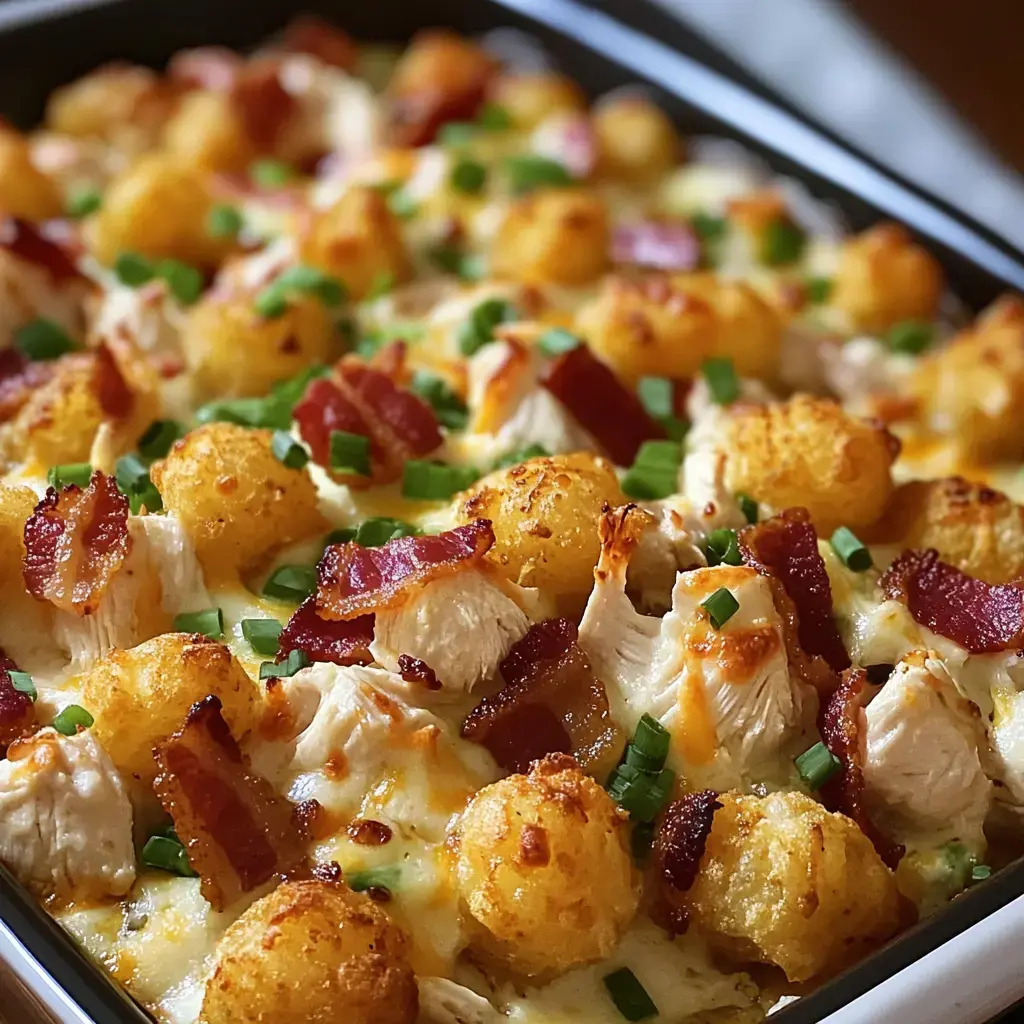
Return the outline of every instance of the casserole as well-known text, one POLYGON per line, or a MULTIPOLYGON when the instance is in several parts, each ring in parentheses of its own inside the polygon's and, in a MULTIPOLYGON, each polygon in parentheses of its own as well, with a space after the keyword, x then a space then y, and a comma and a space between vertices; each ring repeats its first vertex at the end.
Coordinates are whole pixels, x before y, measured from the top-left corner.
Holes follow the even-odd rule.
MULTIPOLYGON (((956 223, 934 213, 929 207, 918 205, 911 205, 907 219, 922 218, 919 224, 936 232, 941 237, 952 243, 973 243, 979 258, 987 261, 995 269, 1001 270, 1008 280, 1013 280, 1019 268, 995 246, 984 242, 976 243, 973 238, 963 234, 956 223)), ((966 907, 980 908, 987 905, 980 901, 983 894, 996 891, 996 881, 1005 884, 1005 879, 1013 879, 1013 868, 1009 868, 992 882, 961 898, 949 912, 950 918, 959 911, 962 918, 967 915, 966 907)), ((652 77, 668 81, 677 66, 660 64, 653 59, 655 55, 665 57, 658 51, 636 49, 644 40, 632 38, 632 51, 641 55, 634 58, 643 63, 645 71, 652 77)), ((731 111, 731 117, 739 118, 743 111, 726 102, 744 98, 728 89, 705 101, 722 111, 731 111)), ((564 26, 565 22, 560 20, 577 13, 570 7, 544 5, 543 11, 536 11, 557 26, 564 26)), ((967 275, 964 279, 963 293, 973 292, 976 297, 991 297, 985 294, 986 289, 991 293, 993 283, 967 275)), ((594 15, 589 15, 587 23, 578 25, 578 31, 585 37, 599 26, 603 32, 612 28, 594 15)), ((864 176, 863 168, 839 158, 839 173, 849 174, 853 169, 864 176)), ((808 1008, 815 997, 811 996, 785 1013, 813 1012, 808 1008)), ((818 154, 835 158, 843 156, 826 146, 823 150, 819 145, 818 154)), ((876 185, 888 186, 886 182, 868 173, 866 180, 876 185)), ((883 198, 891 202, 896 194, 889 185, 883 198)), ((785 126, 777 121, 771 127, 777 130, 785 126)), ((853 989, 847 978, 846 991, 850 995, 853 989)), ((935 921, 929 926, 932 933, 936 933, 935 921)), ((598 42, 601 33, 595 33, 592 40, 598 42)), ((697 74, 694 68, 686 68, 691 75, 697 74)), ((782 137, 776 132, 772 132, 773 140, 782 137)), ((704 81, 705 85, 717 83, 712 79, 704 81)), ((802 136, 800 142, 808 142, 808 136, 802 136)), ((891 949, 898 949, 902 944, 898 943, 891 949)), ((757 112, 763 114, 765 109, 761 108, 757 112)), ((908 936, 903 942, 911 941, 908 936)), ((906 948, 913 948, 911 942, 906 948)))

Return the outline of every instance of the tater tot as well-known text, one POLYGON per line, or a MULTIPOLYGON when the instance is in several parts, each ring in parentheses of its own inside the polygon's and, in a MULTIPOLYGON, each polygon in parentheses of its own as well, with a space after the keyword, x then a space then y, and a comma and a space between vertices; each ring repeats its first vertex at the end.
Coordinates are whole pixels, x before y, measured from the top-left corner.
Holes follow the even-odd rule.
POLYGON ((257 722, 262 701, 260 690, 225 646, 200 634, 165 633, 128 650, 114 650, 95 665, 82 680, 82 703, 96 719, 92 731, 120 771, 130 774, 149 788, 158 771, 151 751, 156 744, 181 727, 192 704, 213 693, 222 701, 224 716, 235 738, 240 740, 257 722))
POLYGON ((214 970, 206 985, 198 1024, 332 1024, 412 1024, 417 1019, 418 1003, 416 980, 408 960, 408 939, 379 905, 339 883, 315 880, 285 882, 250 906, 225 932, 217 946, 214 970))
POLYGON ((608 267, 609 219, 605 203, 597 194, 580 189, 542 189, 520 198, 509 209, 494 240, 492 252, 492 270, 495 276, 511 278, 533 284, 583 285, 597 278, 608 267))
POLYGON ((33 165, 27 140, 16 131, 5 127, 0 122, 0 213, 35 221, 59 216, 62 211, 62 200, 56 184, 33 165))
POLYGON ((491 84, 488 98, 508 113, 514 126, 519 129, 531 130, 553 113, 562 111, 568 112, 585 110, 587 98, 577 83, 563 75, 551 72, 514 72, 501 75, 491 84))
POLYGON ((481 790, 468 805, 458 826, 458 891, 476 927, 479 949, 523 976, 555 975, 577 965, 607 957, 637 911, 638 891, 627 843, 627 817, 596 782, 580 770, 573 759, 565 755, 552 755, 534 764, 528 775, 512 775, 481 790))
POLYGON ((236 573, 262 560, 283 545, 327 528, 318 508, 316 490, 306 469, 291 469, 273 456, 270 430, 252 430, 227 423, 213 423, 195 429, 173 446, 167 457, 151 466, 151 477, 160 492, 166 509, 176 514, 193 540, 198 558, 206 573, 219 577, 236 573))
POLYGON ((849 240, 844 244, 830 299, 833 305, 846 313, 854 330, 871 333, 883 332, 900 321, 915 319, 932 319, 935 315, 944 284, 942 268, 926 250, 914 243, 905 229, 899 225, 887 223, 878 225, 849 240))
POLYGON ((314 363, 330 363, 338 354, 338 342, 329 313, 315 297, 296 297, 280 317, 264 318, 256 310, 251 296, 221 298, 205 297, 191 309, 182 331, 181 343, 197 397, 215 397, 258 396, 266 393, 273 383, 293 376, 314 363))
POLYGON ((37 496, 30 488, 19 486, 9 486, 0 484, 0 588, 10 582, 20 584, 24 551, 23 533, 25 521, 31 516, 38 501, 37 496))
POLYGON ((598 138, 600 151, 599 166, 605 175, 636 183, 649 181, 660 176, 675 166, 682 154, 681 140, 673 124, 664 112, 644 97, 636 95, 626 95, 597 104, 592 119, 598 138))
POLYGON ((592 588, 593 570, 600 552, 597 523, 605 503, 615 507, 624 501, 613 467, 603 457, 582 453, 534 459, 490 474, 456 499, 457 516, 465 523, 481 517, 492 520, 496 541, 486 556, 491 565, 510 580, 526 587, 538 587, 555 596, 560 608, 567 610, 581 606, 592 588))
POLYGON ((725 455, 725 485, 730 492, 746 494, 778 511, 795 506, 807 507, 819 536, 827 537, 841 524, 853 529, 871 525, 881 516, 894 487, 889 471, 898 451, 898 441, 881 426, 847 415, 836 402, 798 394, 784 403, 736 408, 726 419, 720 449, 725 455))
POLYGON ((959 477, 927 481, 913 481, 897 488, 882 519, 865 535, 865 539, 885 543, 899 543, 903 548, 936 549, 942 559, 970 575, 994 584, 1005 583, 1024 576, 1024 508, 1002 493, 959 477))
POLYGON ((960 335, 947 347, 922 360, 910 381, 910 391, 917 399, 922 417, 931 428, 955 438, 965 455, 980 462, 1024 459, 1024 300, 1008 295, 982 315, 974 326, 960 335))
POLYGON ((213 204, 201 168, 163 154, 150 154, 140 159, 112 182, 104 194, 103 205, 87 226, 86 241, 98 260, 111 266, 119 254, 128 251, 137 252, 155 259, 172 258, 203 266, 213 266, 230 250, 231 242, 211 237, 206 220, 213 204))
POLYGON ((838 969, 889 937, 898 926, 898 896, 894 877, 860 829, 844 815, 829 812, 811 798, 797 792, 781 792, 764 798, 722 794, 697 878, 683 901, 692 923, 720 950, 737 958, 758 960, 778 965, 794 983, 838 969))
POLYGON ((237 111, 228 94, 196 89, 184 97, 177 111, 163 128, 163 144, 166 151, 181 160, 210 171, 244 171, 256 156, 256 150, 237 111))
POLYGON ((354 299, 362 298, 382 276, 389 276, 393 284, 405 281, 411 273, 411 266, 398 221, 388 207, 385 197, 376 188, 352 187, 332 206, 314 214, 309 228, 300 239, 300 254, 303 261, 341 279, 354 299))

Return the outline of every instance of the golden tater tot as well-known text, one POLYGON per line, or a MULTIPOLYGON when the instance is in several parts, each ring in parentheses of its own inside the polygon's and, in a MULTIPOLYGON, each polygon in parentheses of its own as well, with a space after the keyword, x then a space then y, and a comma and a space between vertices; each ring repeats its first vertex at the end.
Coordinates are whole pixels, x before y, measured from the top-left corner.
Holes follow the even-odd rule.
POLYGON ((59 216, 62 211, 62 200, 56 184, 33 165, 27 140, 16 131, 0 125, 0 216, 5 214, 29 220, 36 221, 59 216))
POLYGON ((256 150, 235 105, 228 94, 195 89, 184 97, 175 115, 168 121, 163 130, 163 144, 166 151, 181 160, 210 171, 244 171, 256 156, 256 150))
POLYGON ((593 120, 600 147, 599 167, 605 175, 636 183, 649 181, 660 176, 675 166, 682 154, 682 143, 671 121, 663 111, 642 96, 627 95, 600 103, 594 109, 593 120))
POLYGON ((577 83, 562 75, 551 72, 515 72, 500 75, 492 84, 489 93, 490 100, 507 112, 516 128, 530 130, 555 112, 572 111, 583 111, 586 107, 586 97, 577 83))

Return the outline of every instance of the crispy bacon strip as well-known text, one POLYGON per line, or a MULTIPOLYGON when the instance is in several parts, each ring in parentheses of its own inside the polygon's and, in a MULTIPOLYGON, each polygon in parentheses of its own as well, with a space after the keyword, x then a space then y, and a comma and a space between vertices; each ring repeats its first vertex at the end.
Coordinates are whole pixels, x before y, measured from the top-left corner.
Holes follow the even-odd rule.
POLYGON ((565 619, 554 619, 534 625, 512 648, 499 668, 506 685, 492 697, 487 697, 464 719, 461 736, 486 747, 501 767, 510 772, 526 772, 532 762, 553 753, 572 754, 587 772, 602 778, 615 765, 625 741, 611 717, 604 687, 594 674, 587 657, 577 643, 577 626, 565 619))
POLYGON ((478 518, 467 525, 436 535, 402 537, 391 540, 380 548, 365 548, 353 542, 328 546, 318 566, 318 583, 315 598, 316 609, 323 618, 349 620, 398 605, 404 601, 411 590, 479 562, 495 541, 491 521, 478 518))
POLYGON ((94 358, 92 384, 104 413, 115 419, 125 419, 132 411, 135 399, 134 393, 124 377, 110 348, 106 344, 102 344, 92 353, 94 358))
POLYGON ((715 811, 723 807, 715 790, 705 790, 687 794, 669 805, 655 839, 654 850, 658 873, 676 893, 686 893, 695 881, 712 827, 715 811))
POLYGON ((850 667, 850 661, 834 621, 831 587, 824 563, 817 546, 817 535, 806 509, 792 508, 764 522, 746 528, 739 533, 739 544, 745 562, 762 574, 779 582, 792 603, 800 647, 811 659, 822 658, 835 673, 850 667))
POLYGON ((96 470, 86 490, 72 484, 59 492, 50 487, 25 524, 24 537, 26 551, 23 561, 23 577, 28 591, 38 600, 49 601, 60 609, 83 616, 95 611, 108 585, 120 569, 131 549, 131 540, 127 527, 129 502, 118 489, 114 479, 96 470))
POLYGON ((250 59, 241 66, 228 90, 231 102, 242 122, 248 136, 259 152, 273 152, 282 133, 299 108, 297 101, 284 87, 280 79, 280 61, 273 57, 250 59))
POLYGON ((201 893, 216 910, 223 910, 242 895, 274 877, 296 870, 304 859, 301 822, 314 816, 306 804, 298 815, 290 803, 276 794, 266 779, 251 770, 221 713, 221 701, 212 694, 192 706, 181 729, 155 747, 154 756, 159 770, 153 787, 165 810, 174 820, 176 831, 187 849, 190 862, 201 878, 201 893))
POLYGON ((285 51, 308 54, 331 66, 348 71, 354 68, 358 55, 355 43, 349 35, 316 16, 304 15, 293 19, 285 29, 281 45, 285 51))
POLYGON ((7 217, 0 220, 0 247, 20 259, 33 263, 47 271, 55 284, 76 280, 86 281, 67 249, 42 233, 38 227, 20 218, 7 217))
POLYGON ((973 654, 986 654, 1024 647, 1024 580, 1002 585, 992 585, 968 575, 939 559, 937 551, 905 551, 889 568, 880 581, 880 587, 888 598, 901 601, 906 605, 915 621, 937 633, 954 641, 973 654))
POLYGON ((592 435, 616 464, 626 466, 632 463, 641 444, 646 441, 666 438, 665 430, 650 417, 635 394, 618 379, 611 369, 595 357, 586 345, 578 345, 555 360, 542 383, 568 410, 584 429, 592 435))
POLYGON ((315 462, 330 469, 330 434, 336 430, 362 435, 370 439, 371 478, 340 474, 337 478, 355 486, 385 483, 398 479, 406 460, 428 454, 441 444, 442 439, 435 415, 428 403, 400 387, 386 374, 355 359, 340 362, 332 377, 313 380, 293 412, 301 437, 309 444, 315 462))
POLYGON ((31 732, 36 722, 35 707, 29 696, 14 687, 10 672, 17 671, 17 665, 0 646, 0 756, 4 753, 8 745, 31 732))
POLYGON ((280 633, 278 661, 283 660, 293 650, 303 650, 313 662, 328 662, 340 665, 368 664, 373 661, 368 648, 373 639, 374 615, 363 615, 350 620, 326 619, 317 614, 314 595, 303 601, 280 633))
POLYGON ((0 424, 14 417, 31 396, 33 390, 41 386, 53 376, 54 364, 50 361, 42 362, 29 360, 14 348, 0 348, 0 424))
POLYGON ((844 672, 840 686, 819 711, 819 728, 825 745, 842 764, 842 770, 822 787, 820 794, 825 805, 829 810, 842 812, 853 820, 870 840, 885 863, 894 869, 905 852, 905 847, 895 845, 878 831, 867 812, 864 794, 863 764, 860 731, 863 720, 862 710, 872 695, 867 674, 862 668, 851 668, 844 672))

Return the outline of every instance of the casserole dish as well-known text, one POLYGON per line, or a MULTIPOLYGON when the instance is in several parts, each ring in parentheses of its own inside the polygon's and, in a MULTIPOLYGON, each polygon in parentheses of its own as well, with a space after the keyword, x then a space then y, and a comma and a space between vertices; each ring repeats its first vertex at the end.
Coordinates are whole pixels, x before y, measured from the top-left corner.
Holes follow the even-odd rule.
MULTIPOLYGON (((983 305, 1007 284, 1021 285, 1021 267, 998 241, 964 226, 960 221, 749 95, 639 35, 626 35, 603 15, 568 4, 510 1, 503 19, 528 28, 555 49, 563 66, 596 90, 623 84, 640 75, 664 87, 677 89, 679 80, 686 81, 690 92, 676 103, 667 95, 664 102, 689 130, 731 130, 764 151, 781 150, 778 161, 786 172, 794 173, 798 156, 813 160, 817 173, 807 176, 813 189, 829 192, 828 180, 861 189, 860 200, 835 189, 853 225, 867 224, 880 210, 900 217, 935 242, 954 288, 968 303, 983 305), (626 71, 597 61, 588 48, 626 60, 626 71), (576 37, 571 44, 560 32, 576 37)), ((278 27, 282 20, 271 7, 261 8, 256 23, 243 25, 233 11, 196 12, 180 6, 118 4, 74 13, 57 22, 23 27, 2 42, 4 86, 18 80, 20 109, 11 108, 11 115, 29 123, 54 82, 41 82, 34 96, 27 74, 33 36, 46 32, 48 50, 69 75, 121 51, 121 40, 139 39, 138 58, 159 63, 177 48, 193 43, 220 41, 247 47, 278 27), (80 43, 84 33, 96 41, 96 50, 85 62, 80 43), (162 28, 158 44, 152 35, 138 33, 142 21, 162 28), (65 51, 70 62, 60 64, 65 51)), ((1009 864, 991 880, 958 898, 940 917, 927 920, 840 977, 781 1011, 781 1019, 816 1020, 1005 904, 1021 890, 1021 864, 1009 864)), ((64 934, 42 918, 27 926, 36 909, 19 895, 4 874, 4 917, 21 942, 45 959, 53 973, 100 1020, 103 1013, 132 1013, 107 982, 83 990, 81 981, 92 973, 84 959, 58 961, 71 947, 64 934)), ((489 8, 455 6, 431 11, 431 19, 470 31, 485 29, 489 8)), ((394 15, 385 35, 403 37, 418 27, 420 14, 380 8, 372 16, 394 15)), ((358 38, 379 36, 379 22, 360 24, 371 12, 354 12, 348 27, 358 38)))

